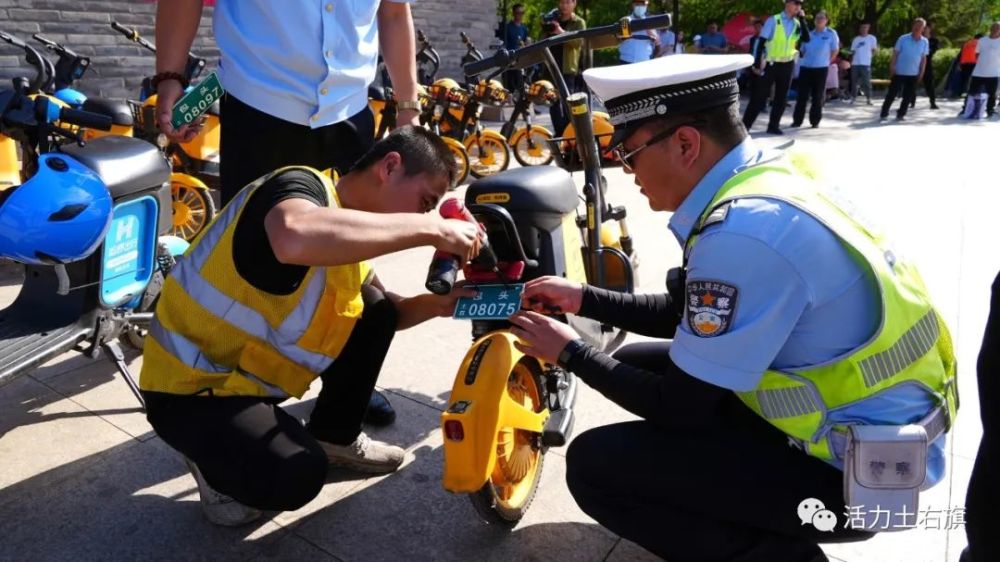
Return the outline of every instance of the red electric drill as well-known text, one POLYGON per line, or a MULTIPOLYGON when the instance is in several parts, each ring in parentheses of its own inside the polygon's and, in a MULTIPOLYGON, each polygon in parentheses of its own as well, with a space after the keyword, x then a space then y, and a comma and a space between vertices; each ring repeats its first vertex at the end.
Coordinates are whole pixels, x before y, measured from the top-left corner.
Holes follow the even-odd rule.
MULTIPOLYGON (((430 292, 440 295, 446 295, 451 291, 455 283, 458 271, 463 265, 463 259, 459 256, 439 250, 434 254, 429 270, 425 286, 430 292)), ((476 219, 460 200, 452 197, 441 204, 440 213, 443 218, 463 220, 476 224, 476 219)), ((490 246, 484 227, 479 223, 480 241, 480 251, 476 259, 477 262, 499 273, 497 257, 490 246)))

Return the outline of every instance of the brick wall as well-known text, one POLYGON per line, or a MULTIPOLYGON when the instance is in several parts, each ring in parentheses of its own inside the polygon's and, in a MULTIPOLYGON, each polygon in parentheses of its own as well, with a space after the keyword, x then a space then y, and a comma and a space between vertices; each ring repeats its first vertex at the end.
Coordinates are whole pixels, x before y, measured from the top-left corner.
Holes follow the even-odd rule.
MULTIPOLYGON (((154 59, 152 54, 127 40, 109 26, 115 20, 126 26, 137 28, 140 34, 153 41, 156 4, 149 0, 0 0, 0 29, 21 38, 41 51, 42 47, 31 38, 32 33, 40 33, 81 54, 91 56, 91 68, 77 86, 84 94, 108 97, 135 97, 143 78, 153 73, 154 59)), ((466 31, 481 50, 487 52, 490 45, 494 43, 493 30, 496 24, 495 0, 415 0, 413 7, 415 26, 424 31, 441 56, 442 66, 439 76, 458 77, 460 60, 465 51, 458 34, 460 30, 466 31)), ((16 76, 33 77, 34 71, 26 64, 22 50, 0 41, 0 87, 8 87, 10 78, 16 76)), ((212 68, 219 55, 211 33, 212 8, 206 6, 193 52, 208 59, 212 68)))

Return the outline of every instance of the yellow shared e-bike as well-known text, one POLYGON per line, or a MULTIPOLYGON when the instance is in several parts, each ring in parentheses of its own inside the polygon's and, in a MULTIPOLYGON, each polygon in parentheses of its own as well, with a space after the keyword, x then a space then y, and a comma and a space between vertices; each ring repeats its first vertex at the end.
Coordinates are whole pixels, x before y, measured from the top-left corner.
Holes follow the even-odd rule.
MULTIPOLYGON (((513 169, 473 182, 466 192, 464 204, 472 220, 481 224, 491 249, 463 268, 466 279, 478 289, 476 299, 460 299, 454 317, 471 320, 473 343, 459 367, 441 424, 444 438, 444 487, 451 492, 466 494, 487 522, 511 528, 524 516, 536 493, 547 448, 565 445, 572 431, 577 382, 572 373, 519 352, 507 318, 519 308, 523 282, 549 274, 617 291, 632 292, 636 280, 630 240, 624 227, 625 209, 613 208, 604 201, 605 181, 601 172, 602 156, 595 134, 587 93, 569 94, 563 80, 555 80, 576 132, 574 147, 584 173, 584 216, 578 215, 579 195, 570 173, 560 167, 536 166, 513 169), (621 232, 610 240, 604 223, 617 220, 621 232)), ((514 70, 542 62, 558 70, 549 48, 582 38, 587 49, 609 47, 630 34, 628 20, 612 25, 567 33, 512 51, 503 51, 465 67, 466 75, 514 70)), ((621 343, 625 333, 592 320, 552 311, 555 317, 570 324, 589 343, 608 352, 621 343)), ((436 259, 428 277, 428 289, 438 293, 446 292, 451 282, 438 282, 442 274, 436 259)), ((669 15, 632 22, 631 30, 669 26, 669 15)), ((446 202, 441 209, 455 208, 457 204, 446 202)))

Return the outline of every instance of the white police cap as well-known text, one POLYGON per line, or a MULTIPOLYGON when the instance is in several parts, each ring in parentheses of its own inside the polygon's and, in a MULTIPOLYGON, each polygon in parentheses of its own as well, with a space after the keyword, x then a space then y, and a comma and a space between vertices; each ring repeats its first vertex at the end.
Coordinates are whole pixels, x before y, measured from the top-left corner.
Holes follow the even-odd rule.
POLYGON ((654 118, 688 114, 720 106, 739 102, 736 72, 753 64, 753 57, 745 54, 729 55, 680 54, 629 64, 588 69, 582 74, 588 86, 603 101, 615 128, 613 143, 621 142, 636 127, 654 118))

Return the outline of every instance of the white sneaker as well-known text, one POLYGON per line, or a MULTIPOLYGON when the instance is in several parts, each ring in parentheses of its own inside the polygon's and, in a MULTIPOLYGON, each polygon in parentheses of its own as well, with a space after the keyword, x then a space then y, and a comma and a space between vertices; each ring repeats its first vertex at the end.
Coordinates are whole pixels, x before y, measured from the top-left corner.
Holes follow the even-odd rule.
POLYGON ((197 482, 202 508, 206 517, 211 523, 222 526, 233 527, 240 526, 253 521, 261 516, 261 511, 243 504, 226 495, 219 493, 209 486, 195 463, 184 456, 185 462, 197 482))
POLYGON ((317 440, 326 453, 331 466, 342 467, 361 472, 372 473, 387 473, 396 471, 404 460, 405 452, 402 448, 382 442, 370 439, 363 431, 352 444, 344 446, 317 440))

